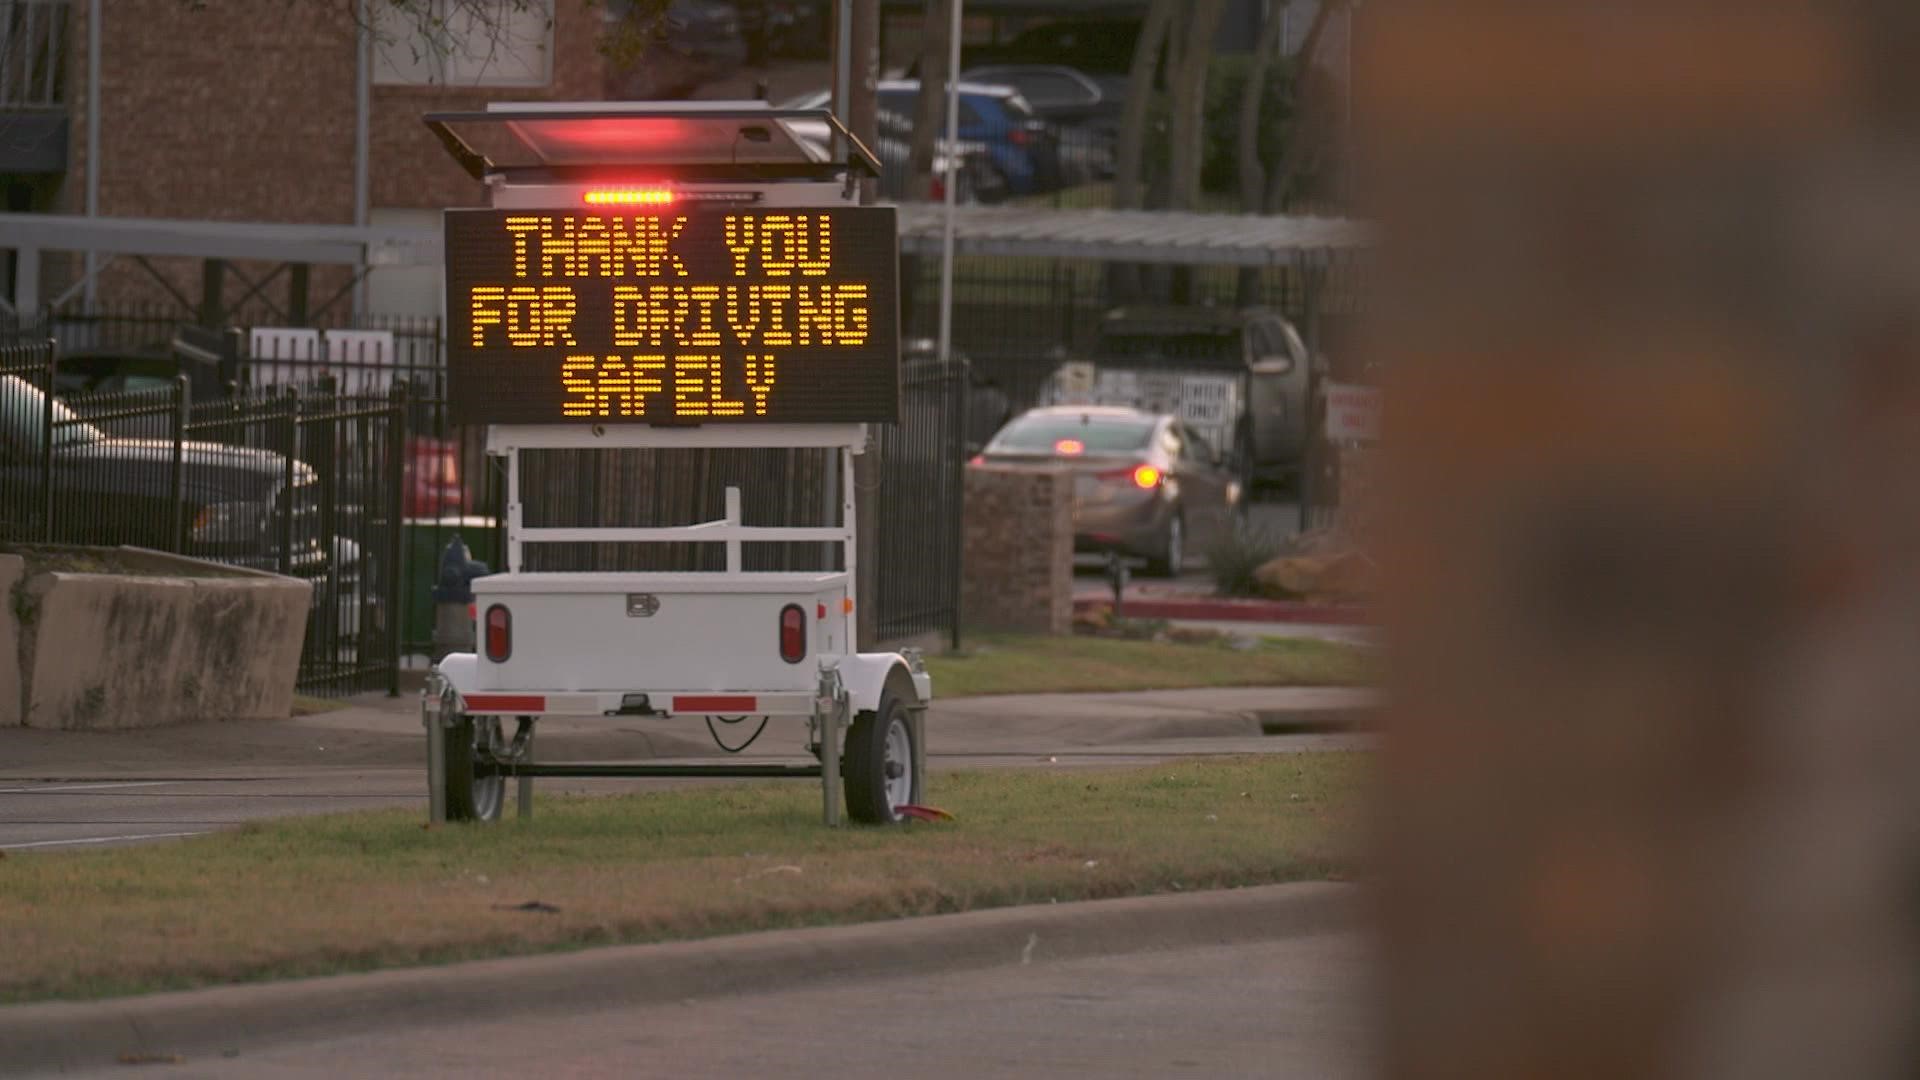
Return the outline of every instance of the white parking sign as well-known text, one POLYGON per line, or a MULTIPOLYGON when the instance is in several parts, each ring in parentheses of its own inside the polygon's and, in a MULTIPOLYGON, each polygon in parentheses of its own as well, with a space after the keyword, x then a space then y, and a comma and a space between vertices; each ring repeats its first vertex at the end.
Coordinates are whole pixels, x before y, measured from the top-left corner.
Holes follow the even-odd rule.
POLYGON ((1328 384, 1326 391, 1326 437, 1333 442, 1369 442, 1378 441, 1382 403, 1381 392, 1376 388, 1346 384, 1328 384))

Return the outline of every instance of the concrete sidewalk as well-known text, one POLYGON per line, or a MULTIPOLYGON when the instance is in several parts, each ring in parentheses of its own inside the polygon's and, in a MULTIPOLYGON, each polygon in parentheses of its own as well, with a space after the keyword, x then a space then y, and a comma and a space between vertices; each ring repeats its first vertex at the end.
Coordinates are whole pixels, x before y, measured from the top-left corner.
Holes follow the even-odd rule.
POLYGON ((0 1040, 8 1073, 109 1069, 127 1059, 185 1064, 334 1037, 360 1038, 448 1023, 534 1024, 549 1016, 768 993, 798 986, 861 985, 889 977, 910 977, 1157 950, 1253 943, 1354 930, 1360 917, 1355 886, 1314 883, 1052 905, 1019 907, 820 929, 778 931, 660 945, 628 946, 296 981, 224 987, 85 1003, 49 1003, 0 1008, 0 1040))
MULTIPOLYGON (((1263 731, 1329 731, 1363 725, 1380 699, 1372 690, 1335 688, 1220 688, 1129 693, 1017 695, 936 700, 929 717, 929 752, 936 766, 1095 749, 1123 756, 1152 753, 1159 745, 1178 740, 1186 754, 1211 744, 1217 754, 1282 749, 1261 743, 1263 731)), ((208 777, 281 768, 415 768, 424 755, 417 698, 375 695, 351 698, 346 709, 274 722, 195 725, 111 732, 74 732, 0 728, 0 778, 208 777)), ((545 760, 644 760, 658 758, 710 758, 719 755, 699 717, 665 721, 631 717, 543 720, 535 751, 545 760)), ((792 758, 804 740, 803 720, 774 720, 742 758, 792 758)))

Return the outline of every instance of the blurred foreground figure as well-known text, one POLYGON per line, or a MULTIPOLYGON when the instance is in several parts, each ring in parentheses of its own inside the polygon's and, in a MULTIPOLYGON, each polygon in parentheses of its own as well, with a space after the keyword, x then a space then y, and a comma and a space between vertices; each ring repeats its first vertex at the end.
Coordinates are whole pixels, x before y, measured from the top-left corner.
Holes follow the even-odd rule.
POLYGON ((1920 159, 1920 3, 1671 0, 1657 5, 1402 0, 1365 5, 1356 31, 1358 184, 1387 241, 1368 356, 1388 369, 1384 528, 1396 684, 1382 833, 1388 1074, 1398 1078, 1920 1078, 1920 159))

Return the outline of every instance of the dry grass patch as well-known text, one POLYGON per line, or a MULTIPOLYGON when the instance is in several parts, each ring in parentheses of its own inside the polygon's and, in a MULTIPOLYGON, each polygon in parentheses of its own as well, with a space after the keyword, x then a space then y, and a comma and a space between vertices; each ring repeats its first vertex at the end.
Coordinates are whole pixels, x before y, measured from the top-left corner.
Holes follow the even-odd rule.
POLYGON ((817 786, 773 783, 542 801, 535 822, 423 828, 417 812, 385 811, 271 822, 180 843, 85 852, 13 854, 0 869, 0 1001, 92 996, 804 925, 854 922, 1016 904, 1338 877, 1351 872, 1355 848, 1351 828, 1364 767, 1361 754, 1318 754, 1222 759, 1123 771, 1003 770, 942 775, 932 800, 959 816, 955 823, 831 832, 819 826, 817 786))
POLYGON ((1337 643, 1305 638, 1269 638, 1240 648, 1226 641, 1190 644, 1084 636, 979 635, 969 639, 963 651, 927 658, 938 698, 1020 693, 1071 692, 1108 692, 1230 686, 1368 685, 1376 678, 1377 660, 1364 650, 1337 643))

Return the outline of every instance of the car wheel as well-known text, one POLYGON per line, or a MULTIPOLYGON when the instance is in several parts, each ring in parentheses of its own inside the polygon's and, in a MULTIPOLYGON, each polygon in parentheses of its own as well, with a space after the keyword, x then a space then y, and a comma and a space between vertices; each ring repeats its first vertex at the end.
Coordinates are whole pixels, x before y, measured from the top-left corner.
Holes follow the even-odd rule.
POLYGON ((1170 519, 1160 551, 1149 559, 1148 569, 1151 574, 1158 577, 1176 577, 1184 566, 1184 527, 1181 517, 1176 515, 1170 519))

